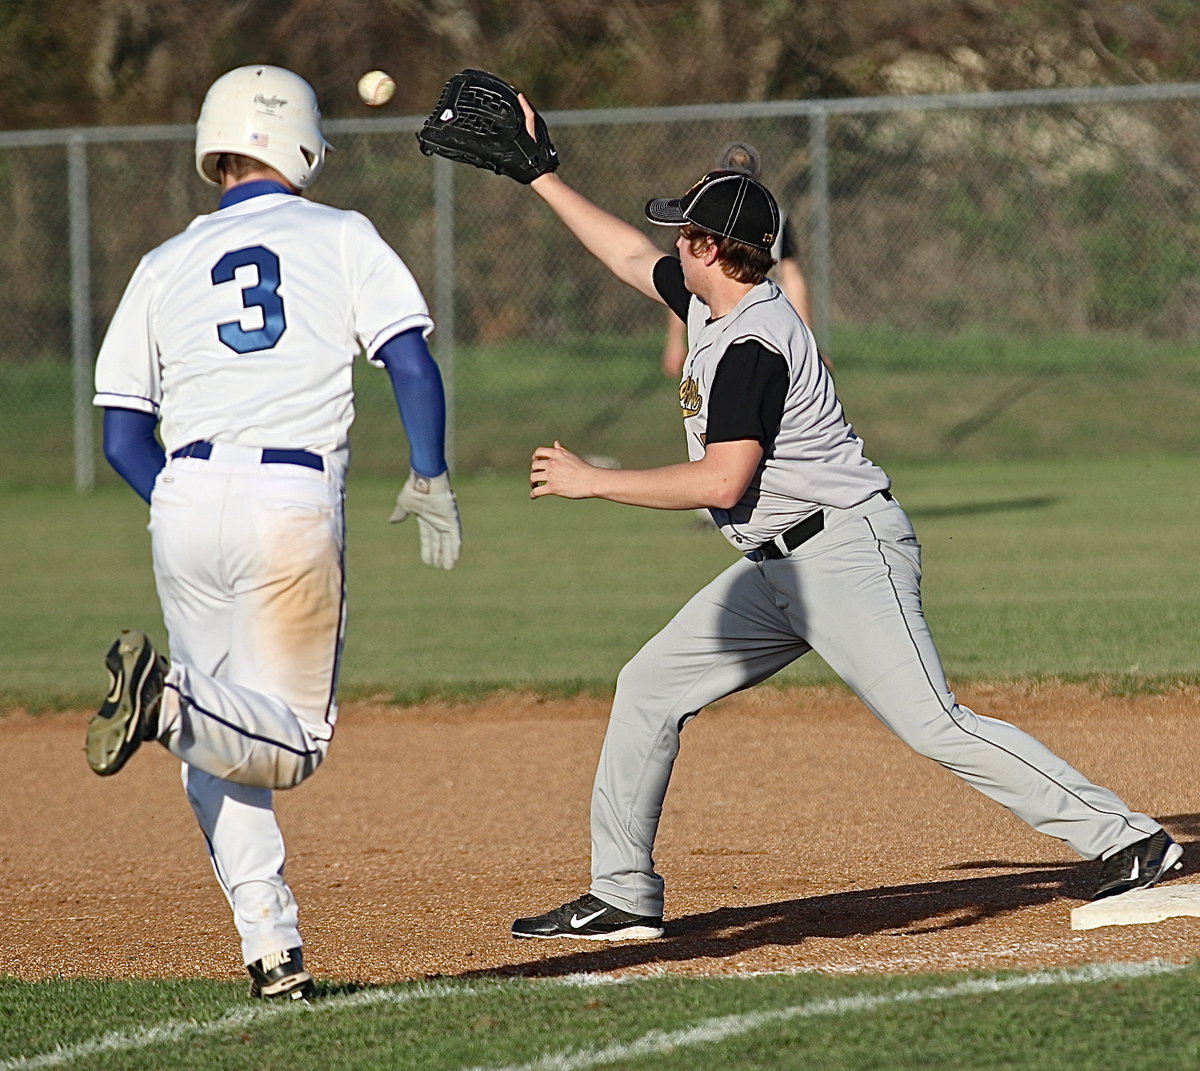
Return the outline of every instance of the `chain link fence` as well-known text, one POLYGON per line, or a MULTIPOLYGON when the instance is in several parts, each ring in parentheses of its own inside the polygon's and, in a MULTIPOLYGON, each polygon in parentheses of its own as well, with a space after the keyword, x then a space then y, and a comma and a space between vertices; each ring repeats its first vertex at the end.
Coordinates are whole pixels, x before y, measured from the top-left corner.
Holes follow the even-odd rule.
MULTIPOLYGON (((547 113, 568 181, 602 206, 639 226, 648 197, 679 194, 711 166, 726 141, 749 140, 761 153, 765 179, 790 217, 813 300, 814 329, 833 366, 843 404, 875 460, 1194 451, 1200 400, 1195 344, 1200 334, 1200 125, 1196 123, 1200 84, 1103 89, 547 113)), ((367 213, 405 259, 426 291, 438 326, 431 340, 451 392, 452 455, 457 472, 523 470, 531 447, 548 438, 631 465, 662 464, 684 456, 673 383, 659 370, 665 310, 618 283, 580 248, 531 191, 498 176, 420 156, 412 136, 420 119, 387 117, 326 123, 335 150, 315 191, 318 200, 367 213)), ((101 334, 140 255, 216 204, 193 170, 190 126, 0 133, 0 255, 7 287, 0 315, 0 435, 8 461, 0 478, 7 486, 92 485, 114 479, 98 452, 98 418, 90 407, 92 362, 101 334)), ((395 475, 404 466, 403 441, 386 377, 361 363, 356 375, 359 415, 353 435, 354 472, 395 475)), ((675 233, 643 225, 667 251, 675 233)))

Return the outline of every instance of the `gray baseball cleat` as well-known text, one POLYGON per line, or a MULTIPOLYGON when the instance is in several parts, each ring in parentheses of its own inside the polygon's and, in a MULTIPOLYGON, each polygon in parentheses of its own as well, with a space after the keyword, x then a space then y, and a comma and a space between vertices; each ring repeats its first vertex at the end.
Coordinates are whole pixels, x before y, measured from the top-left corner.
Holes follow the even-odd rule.
POLYGON ((127 630, 121 632, 106 655, 106 664, 111 680, 109 693, 97 714, 93 716, 88 725, 85 749, 88 763, 93 771, 102 776, 116 774, 143 742, 158 735, 158 716, 168 664, 142 632, 127 630))
POLYGON ((1169 870, 1181 868, 1182 848, 1162 829, 1156 833, 1116 852, 1104 860, 1100 881, 1092 897, 1092 901, 1155 885, 1169 870))
POLYGON ((312 995, 315 987, 313 977, 303 966, 301 947, 294 948, 265 956, 246 966, 250 979, 249 996, 256 999, 281 999, 307 1001, 312 995))
POLYGON ((588 892, 578 899, 541 915, 519 919, 513 923, 511 933, 514 938, 552 938, 559 937, 599 941, 640 940, 659 938, 664 934, 662 918, 632 914, 608 904, 588 892))

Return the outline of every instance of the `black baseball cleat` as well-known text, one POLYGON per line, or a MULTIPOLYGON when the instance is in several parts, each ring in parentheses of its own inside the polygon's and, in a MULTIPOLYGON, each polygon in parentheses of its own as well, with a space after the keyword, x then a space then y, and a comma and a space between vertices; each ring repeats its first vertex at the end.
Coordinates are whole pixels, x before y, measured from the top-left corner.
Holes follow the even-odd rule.
POLYGON ((612 906, 589 893, 574 901, 541 915, 518 919, 512 925, 512 937, 517 938, 552 938, 559 937, 599 941, 643 940, 661 937, 664 932, 662 918, 632 914, 612 906))
POLYGON ((1104 860, 1100 881, 1092 897, 1092 901, 1155 885, 1169 870, 1181 867, 1182 848, 1163 829, 1149 837, 1116 852, 1104 860))
POLYGON ((265 956, 246 966, 250 979, 249 996, 256 999, 277 999, 307 1001, 312 995, 315 987, 313 977, 303 966, 301 947, 294 948, 265 956))
POLYGON ((106 776, 117 773, 144 741, 157 737, 159 728, 158 717, 167 666, 166 659, 158 654, 145 634, 139 631, 126 630, 121 632, 106 655, 106 664, 111 680, 110 690, 100 709, 88 724, 85 749, 88 763, 95 773, 106 776))

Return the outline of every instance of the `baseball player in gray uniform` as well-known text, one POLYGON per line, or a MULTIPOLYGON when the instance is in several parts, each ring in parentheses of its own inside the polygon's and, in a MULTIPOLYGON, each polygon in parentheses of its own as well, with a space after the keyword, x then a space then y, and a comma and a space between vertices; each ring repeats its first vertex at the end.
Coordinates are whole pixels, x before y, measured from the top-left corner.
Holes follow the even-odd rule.
POLYGON ((416 515, 423 561, 448 570, 458 558, 462 532, 444 454, 445 404, 441 377, 424 340, 433 323, 411 272, 363 215, 316 204, 298 195, 317 179, 327 151, 316 98, 307 81, 285 69, 260 65, 229 71, 209 89, 197 123, 195 153, 200 176, 221 190, 220 207, 143 257, 112 319, 97 360, 95 404, 104 408, 104 451, 115 468, 150 505, 153 564, 172 658, 170 665, 142 631, 122 631, 106 658, 112 689, 87 728, 86 756, 96 774, 115 775, 144 741, 156 740, 181 760, 185 791, 204 835, 216 876, 230 903, 255 997, 306 998, 314 986, 302 958, 296 899, 284 878, 284 844, 272 805, 272 791, 297 786, 316 770, 328 752, 337 716, 336 689, 345 620, 343 494, 353 408, 351 366, 360 354, 389 373, 410 447, 412 469, 391 520, 416 515))
MULTIPOLYGON (((790 219, 781 211, 780 226, 770 253, 776 263, 771 273, 777 280, 781 290, 805 322, 811 326, 812 322, 807 281, 801 268, 790 219)), ((665 311, 666 323, 662 359, 663 372, 672 379, 680 378, 687 351, 685 323, 669 309, 665 311)), ((741 171, 762 182, 760 156, 754 146, 742 141, 733 141, 724 146, 717 160, 715 169, 741 171)), ((712 523, 705 510, 705 525, 712 523)), ((830 366, 827 356, 822 352, 822 359, 830 366)))
MULTIPOLYGON (((955 700, 921 610, 920 549, 909 519, 891 492, 889 476, 869 459, 846 418, 808 328, 768 275, 780 211, 768 189, 744 173, 715 170, 680 197, 650 200, 645 217, 653 224, 678 228, 677 256, 664 256, 646 235, 594 205, 550 172, 530 184, 573 234, 619 279, 672 310, 687 323, 688 350, 680 390, 689 461, 648 471, 593 468, 559 443, 534 449, 531 468, 532 497, 598 498, 657 509, 707 508, 739 559, 698 593, 621 669, 591 799, 592 873, 590 892, 558 909, 514 921, 515 938, 651 939, 663 933, 663 880, 655 870, 652 848, 684 724, 711 702, 764 680, 810 650, 816 650, 881 721, 913 748, 942 765, 1040 831, 1066 842, 1085 859, 1104 859, 1097 898, 1151 885, 1180 862, 1181 849, 1153 818, 1139 814, 1014 725, 979 715, 955 700)), ((530 136, 535 116, 522 97, 530 136)))

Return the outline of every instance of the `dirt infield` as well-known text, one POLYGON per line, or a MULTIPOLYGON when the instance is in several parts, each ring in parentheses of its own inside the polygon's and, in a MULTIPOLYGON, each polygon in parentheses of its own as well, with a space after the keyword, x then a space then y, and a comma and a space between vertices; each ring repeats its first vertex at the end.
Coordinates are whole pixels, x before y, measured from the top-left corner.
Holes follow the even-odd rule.
MULTIPOLYGON (((895 741, 850 695, 838 689, 758 689, 716 705, 689 725, 664 816, 656 861, 667 880, 667 937, 655 942, 606 946, 561 941, 516 942, 507 935, 511 918, 555 906, 586 890, 588 874, 587 796, 608 710, 603 700, 546 701, 510 695, 473 705, 397 708, 364 702, 345 706, 330 759, 309 784, 276 798, 289 848, 288 877, 300 898, 309 965, 321 976, 373 983, 487 972, 547 977, 582 971, 702 973, 794 969, 898 972, 1072 964, 1097 960, 1190 959, 1200 954, 1200 918, 1072 932, 1068 915, 1088 893, 1098 871, 895 741)), ((177 762, 159 748, 146 749, 115 779, 95 778, 81 754, 86 713, 30 717, 18 712, 0 718, 0 973, 20 977, 242 977, 236 937, 179 783, 177 762)), ((1200 689, 1126 698, 1106 696, 1084 685, 1031 685, 963 688, 960 698, 978 711, 1019 723, 1138 809, 1156 814, 1184 846, 1200 838, 1197 731, 1200 689)), ((1200 882, 1200 849, 1192 846, 1177 881, 1200 882)))

